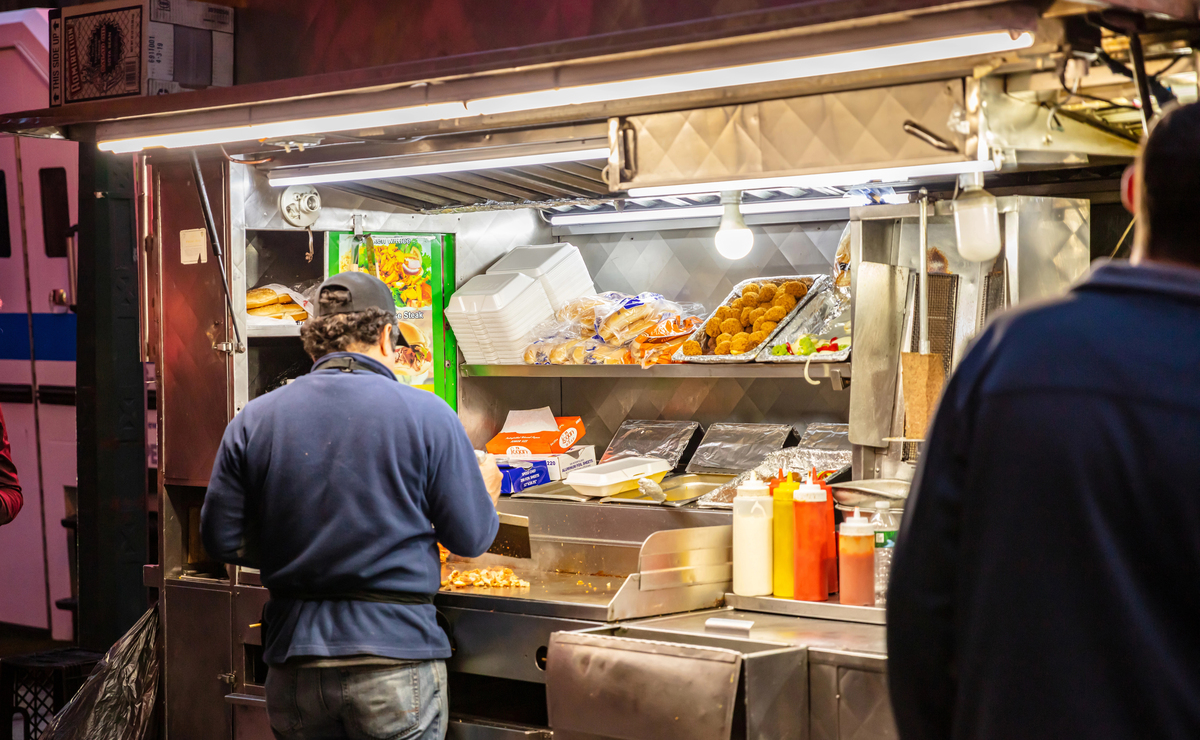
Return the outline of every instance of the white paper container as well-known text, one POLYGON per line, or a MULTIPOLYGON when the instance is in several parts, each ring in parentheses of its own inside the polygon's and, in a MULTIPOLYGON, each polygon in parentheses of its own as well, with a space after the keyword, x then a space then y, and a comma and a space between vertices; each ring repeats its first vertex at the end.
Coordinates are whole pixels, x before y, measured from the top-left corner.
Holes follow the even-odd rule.
POLYGON ((603 497, 613 495, 630 488, 629 484, 643 477, 659 476, 659 479, 671 470, 671 464, 665 460, 652 457, 640 457, 616 460, 569 473, 564 482, 579 494, 592 497, 603 497))

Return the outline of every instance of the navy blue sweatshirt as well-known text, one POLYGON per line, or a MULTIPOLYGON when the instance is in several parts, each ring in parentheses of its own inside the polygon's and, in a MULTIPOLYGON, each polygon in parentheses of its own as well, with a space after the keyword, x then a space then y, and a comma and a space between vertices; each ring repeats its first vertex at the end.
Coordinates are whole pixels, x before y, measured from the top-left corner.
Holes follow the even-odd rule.
POLYGON ((897 723, 903 740, 1087 738, 1200 738, 1200 269, 1106 264, 1061 300, 1005 313, 987 329, 964 358, 945 391, 922 456, 898 542, 888 600, 889 682, 897 723))
MULTIPOLYGON (((437 541, 462 556, 479 556, 493 543, 499 521, 483 481, 471 445, 456 414, 436 395, 400 384, 384 365, 357 353, 352 357, 369 368, 349 372, 321 367, 285 386, 252 401, 229 423, 216 459, 202 511, 202 537, 209 554, 225 562, 260 568, 262 583, 274 593, 330 594, 371 589, 433 595, 441 585, 437 541)), ((437 625, 434 606, 350 601, 320 601, 273 598, 268 608, 269 633, 264 638, 266 663, 277 666, 289 658, 368 655, 402 659, 437 659, 450 657, 449 641, 437 625)), ((351 354, 334 353, 322 360, 351 354)))

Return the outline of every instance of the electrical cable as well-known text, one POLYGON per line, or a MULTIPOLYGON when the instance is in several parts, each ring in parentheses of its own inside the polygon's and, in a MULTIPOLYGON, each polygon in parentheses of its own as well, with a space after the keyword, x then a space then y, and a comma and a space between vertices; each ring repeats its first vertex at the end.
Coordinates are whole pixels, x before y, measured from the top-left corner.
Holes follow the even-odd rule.
POLYGON ((1122 236, 1118 242, 1116 247, 1110 255, 1110 259, 1115 258, 1120 249, 1135 223, 1137 217, 1134 215, 1122 236))
POLYGON ((274 160, 274 157, 269 157, 253 160, 242 160, 234 158, 227 153, 223 145, 219 145, 220 151, 229 162, 246 165, 256 165, 268 163, 274 160))
POLYGON ((1073 90, 1068 86, 1065 80, 1065 69, 1058 74, 1060 83, 1065 91, 1071 96, 1104 103, 1115 109, 1140 110, 1137 106, 1118 103, 1112 100, 1091 95, 1073 90))

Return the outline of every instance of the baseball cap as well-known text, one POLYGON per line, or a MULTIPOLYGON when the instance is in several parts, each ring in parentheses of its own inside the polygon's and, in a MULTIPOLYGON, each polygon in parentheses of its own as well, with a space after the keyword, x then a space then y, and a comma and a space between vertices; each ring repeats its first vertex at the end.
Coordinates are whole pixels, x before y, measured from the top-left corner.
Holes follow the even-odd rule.
POLYGON ((316 308, 316 315, 323 316, 341 313, 352 313, 365 310, 370 307, 378 308, 395 316, 396 308, 391 290, 383 281, 367 273, 361 272, 346 272, 328 278, 320 286, 316 308), (350 293, 350 301, 346 304, 338 307, 320 305, 319 295, 329 288, 343 289, 350 293))

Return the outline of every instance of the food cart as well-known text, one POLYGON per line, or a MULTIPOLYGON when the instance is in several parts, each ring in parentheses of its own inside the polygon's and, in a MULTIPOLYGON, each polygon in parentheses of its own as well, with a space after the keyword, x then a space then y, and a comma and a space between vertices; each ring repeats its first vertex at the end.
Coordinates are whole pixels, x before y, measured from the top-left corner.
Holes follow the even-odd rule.
MULTIPOLYGON (((911 478, 920 447, 905 436, 899 355, 919 344, 922 257, 935 249, 945 264, 929 278, 931 346, 949 372, 988 317, 1018 302, 1058 294, 1088 269, 1090 198, 1112 198, 1118 169, 1134 155, 1141 119, 1081 105, 1078 91, 1100 81, 1108 95, 1134 97, 1134 79, 1093 80, 1073 62, 1088 4, 985 4, 891 3, 872 16, 585 59, 431 79, 340 78, 340 89, 194 93, 195 101, 116 101, 106 113, 82 109, 9 121, 26 130, 76 126, 111 152, 135 152, 144 340, 158 377, 161 536, 159 565, 146 569, 146 585, 159 587, 163 623, 165 726, 168 738, 268 738, 259 616, 267 595, 254 571, 210 562, 198 540, 198 516, 215 451, 228 420, 255 397, 308 370, 296 327, 249 321, 246 291, 269 284, 312 285, 330 272, 357 238, 407 245, 427 265, 428 303, 415 303, 434 360, 415 380, 453 405, 477 448, 499 431, 509 410, 542 407, 583 418, 585 442, 603 449, 626 419, 778 423, 802 429, 820 421, 848 424, 855 480, 911 478), (751 278, 830 273, 842 235, 848 235, 855 343, 851 359, 826 363, 697 363, 638 365, 467 364, 441 312, 454 291, 517 246, 569 242, 579 248, 597 289, 661 295, 715 307, 733 285, 751 278), (1003 252, 987 264, 963 259, 954 229, 954 194, 979 179, 995 194, 1003 252), (743 259, 727 259, 712 250, 720 191, 738 191, 755 246, 743 259), (1055 85, 1069 71, 1075 92, 1055 85)), ((532 584, 523 592, 445 588, 435 601, 456 653, 449 661, 453 738, 602 737, 601 717, 624 717, 620 737, 895 737, 887 692, 883 609, 732 596, 729 509, 506 497, 500 511, 529 517, 534 558, 519 573, 532 584), (576 669, 601 653, 618 670, 606 675, 576 669), (664 732, 663 718, 691 711, 684 734, 664 732), (638 684, 617 692, 614 681, 640 674, 638 684)), ((1130 54, 1135 76, 1167 70, 1180 97, 1195 95, 1195 64, 1183 36, 1165 32, 1130 54)))

